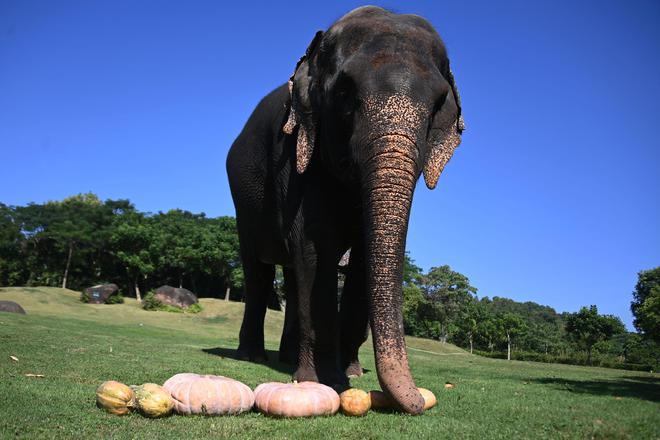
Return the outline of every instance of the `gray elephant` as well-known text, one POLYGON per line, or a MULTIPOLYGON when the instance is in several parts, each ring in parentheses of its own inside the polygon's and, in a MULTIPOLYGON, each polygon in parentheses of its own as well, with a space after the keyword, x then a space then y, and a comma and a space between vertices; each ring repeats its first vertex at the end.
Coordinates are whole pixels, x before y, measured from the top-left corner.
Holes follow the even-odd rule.
POLYGON ((410 373, 404 339, 402 313, 402 270, 410 209, 416 182, 423 172, 427 187, 434 188, 445 165, 460 142, 463 124, 459 97, 443 43, 433 27, 420 16, 395 14, 376 7, 361 7, 345 15, 324 32, 317 33, 288 83, 271 92, 259 103, 230 150, 226 165, 235 206, 245 279, 246 307, 240 334, 239 352, 253 360, 264 356, 263 322, 268 294, 272 288, 275 264, 284 265, 288 294, 297 308, 295 319, 298 362, 293 379, 321 381, 331 385, 346 386, 346 369, 357 363, 357 351, 366 338, 367 324, 371 325, 379 383, 406 413, 419 414, 424 403, 410 373), (352 248, 339 313, 337 301, 337 263, 348 248, 352 248))

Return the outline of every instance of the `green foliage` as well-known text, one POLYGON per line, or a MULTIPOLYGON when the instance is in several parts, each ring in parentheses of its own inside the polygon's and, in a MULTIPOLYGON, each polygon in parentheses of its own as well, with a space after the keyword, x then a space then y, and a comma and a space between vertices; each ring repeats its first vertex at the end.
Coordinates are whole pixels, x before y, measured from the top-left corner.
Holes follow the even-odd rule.
POLYGON ((459 323, 462 319, 466 304, 473 299, 477 289, 470 285, 468 278, 461 274, 452 270, 448 265, 431 268, 427 274, 421 274, 416 266, 411 262, 411 281, 408 286, 414 286, 421 292, 415 292, 409 287, 408 298, 408 305, 403 305, 409 318, 408 327, 417 329, 415 335, 446 341, 458 330, 459 323), (411 320, 413 313, 416 317, 411 320))
POLYGON ((638 279, 633 296, 631 307, 632 312, 635 317, 634 322, 635 327, 647 337, 660 344, 660 266, 656 268, 639 272, 638 279))
POLYGON ((124 302, 124 298, 120 291, 110 296, 105 302, 107 304, 123 304, 124 302))
POLYGON ((0 285, 62 286, 66 278, 66 287, 81 290, 104 279, 119 284, 131 297, 139 290, 144 292, 164 284, 184 285, 194 291, 197 295, 223 297, 227 289, 242 289, 243 281, 235 219, 231 217, 208 218, 203 214, 193 214, 187 211, 175 210, 154 215, 138 212, 128 200, 107 200, 103 203, 95 194, 88 193, 41 204, 13 207, 0 204, 0 285))
POLYGON ((403 275, 403 279, 404 285, 419 284, 423 276, 421 268, 415 264, 414 260, 410 256, 409 252, 406 251, 404 259, 403 275))
POLYGON ((155 297, 154 291, 150 291, 145 297, 143 301, 143 309, 149 311, 162 311, 174 313, 189 313, 194 314, 199 313, 203 310, 201 304, 197 303, 193 304, 187 308, 184 309, 170 305, 164 304, 155 297))
POLYGON ((403 301, 404 331, 410 335, 450 342, 473 351, 507 359, 507 351, 512 359, 597 365, 646 370, 660 368, 660 344, 649 339, 642 339, 639 335, 626 332, 620 320, 615 317, 597 315, 597 321, 605 335, 597 333, 595 339, 576 337, 576 333, 569 335, 566 328, 567 321, 575 320, 570 313, 558 314, 553 308, 530 302, 517 302, 510 299, 498 297, 477 299, 474 295, 476 290, 465 276, 455 272, 446 266, 432 269, 425 275, 406 253, 404 269, 403 301))
POLYGON ((587 353, 588 362, 591 362, 592 349, 596 343, 610 339, 614 334, 620 334, 625 332, 625 328, 620 319, 609 315, 603 316, 598 314, 597 306, 593 305, 588 308, 583 306, 579 312, 570 315, 566 321, 566 327, 567 336, 588 352, 587 353))
POLYGON ((184 310, 185 314, 186 313, 196 314, 202 312, 203 308, 201 304, 199 303, 194 303, 184 310))

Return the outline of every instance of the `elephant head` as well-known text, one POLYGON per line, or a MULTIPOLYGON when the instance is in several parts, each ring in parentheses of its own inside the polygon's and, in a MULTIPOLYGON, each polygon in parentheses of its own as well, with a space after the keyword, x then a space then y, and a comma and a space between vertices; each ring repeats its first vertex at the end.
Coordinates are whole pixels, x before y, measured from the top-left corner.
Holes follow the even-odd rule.
POLYGON ((402 294, 403 261, 409 216, 415 185, 422 171, 427 186, 433 190, 444 167, 459 144, 464 127, 459 97, 444 46, 438 34, 426 20, 414 15, 397 15, 376 7, 363 7, 349 13, 336 22, 326 33, 318 32, 298 64, 289 84, 291 107, 283 131, 297 136, 296 169, 303 174, 311 161, 316 161, 349 188, 358 188, 361 202, 371 326, 379 380, 384 391, 390 394, 407 413, 421 413, 424 401, 415 386, 409 368, 403 335, 402 294))

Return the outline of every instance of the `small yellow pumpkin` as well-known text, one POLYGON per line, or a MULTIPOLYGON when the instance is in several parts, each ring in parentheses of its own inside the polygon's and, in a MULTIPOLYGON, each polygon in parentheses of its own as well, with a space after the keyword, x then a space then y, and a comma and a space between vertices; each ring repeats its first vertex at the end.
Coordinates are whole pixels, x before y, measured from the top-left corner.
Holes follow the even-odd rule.
POLYGON ((340 408, 343 414, 350 416, 361 416, 367 413, 371 407, 371 401, 370 394, 360 389, 352 388, 345 391, 340 394, 340 408))
POLYGON ((425 404, 424 405, 424 410, 427 410, 433 407, 437 404, 437 400, 435 395, 430 390, 423 388, 418 388, 418 390, 424 399, 425 404))
POLYGON ((134 400, 135 396, 133 390, 125 384, 115 381, 106 381, 99 386, 96 392, 96 402, 98 407, 112 414, 119 415, 125 415, 129 413, 134 404, 134 400))
POLYGON ((146 383, 139 387, 135 391, 135 400, 136 406, 142 415, 151 418, 163 417, 170 414, 174 406, 174 401, 168 391, 167 391, 159 385, 152 383, 146 383))

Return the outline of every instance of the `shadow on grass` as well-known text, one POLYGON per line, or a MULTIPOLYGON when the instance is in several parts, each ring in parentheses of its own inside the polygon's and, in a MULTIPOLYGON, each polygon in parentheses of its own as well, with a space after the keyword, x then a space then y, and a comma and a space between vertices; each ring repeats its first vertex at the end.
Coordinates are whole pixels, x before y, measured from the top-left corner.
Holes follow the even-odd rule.
MULTIPOLYGON (((252 362, 244 359, 239 356, 236 349, 233 349, 221 347, 216 347, 214 348, 202 349, 202 351, 208 354, 219 356, 225 358, 264 365, 276 371, 286 374, 292 375, 295 369, 293 366, 279 361, 279 351, 271 350, 266 349, 266 354, 269 359, 265 362, 252 362)), ((371 370, 363 368, 363 374, 368 374, 371 370)))
MULTIPOLYGON (((294 370, 293 366, 283 363, 278 360, 279 352, 274 350, 266 350, 266 353, 268 360, 264 362, 254 362, 268 367, 276 371, 286 374, 293 374, 294 370)), ((203 349, 201 350, 205 353, 222 357, 246 362, 251 362, 240 357, 236 349, 220 347, 213 348, 203 349)))
POLYGON ((660 402, 660 378, 645 377, 639 376, 627 376, 612 380, 587 380, 583 381, 558 378, 543 378, 533 379, 532 382, 543 384, 553 385, 558 389, 564 390, 575 393, 599 395, 609 395, 613 397, 625 397, 641 399, 656 402, 660 402))

